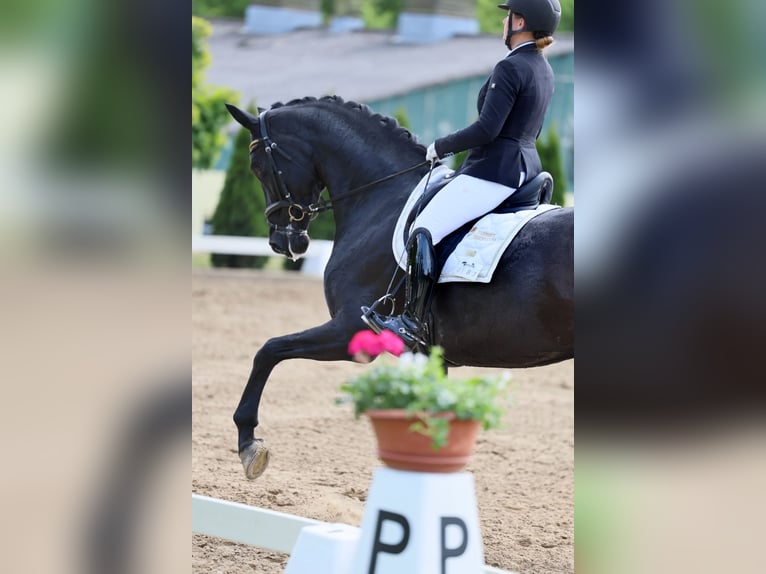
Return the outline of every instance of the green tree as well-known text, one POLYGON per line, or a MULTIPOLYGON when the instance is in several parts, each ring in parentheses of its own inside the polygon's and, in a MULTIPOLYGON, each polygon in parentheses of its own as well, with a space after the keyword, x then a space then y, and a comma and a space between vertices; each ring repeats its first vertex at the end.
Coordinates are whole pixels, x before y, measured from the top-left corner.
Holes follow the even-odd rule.
POLYGON ((500 34, 503 29, 502 19, 504 18, 503 12, 496 7, 500 2, 493 0, 478 0, 476 6, 476 17, 479 24, 480 32, 484 34, 500 34))
POLYGON ((558 30, 570 32, 574 32, 574 0, 560 0, 562 11, 561 19, 558 30))
POLYGON ((233 90, 204 85, 204 71, 210 63, 210 57, 205 40, 212 31, 210 24, 203 19, 192 16, 192 164, 194 168, 206 169, 212 166, 226 138, 221 130, 231 119, 223 103, 227 102, 237 103, 238 95, 233 90))
POLYGON ((367 28, 376 29, 388 29, 396 27, 399 14, 403 6, 403 0, 363 0, 361 12, 364 23, 367 28))
MULTIPOLYGON (((256 236, 268 236, 269 227, 264 216, 265 200, 260 182, 250 171, 249 145, 251 137, 249 131, 242 127, 237 134, 231 160, 220 197, 212 219, 213 235, 256 236)), ((261 268, 269 257, 222 254, 212 254, 211 262, 214 267, 248 267, 261 268)), ((247 108, 250 113, 257 114, 256 107, 252 105, 247 108)))
POLYGON ((243 18, 247 7, 251 3, 250 0, 192 0, 192 14, 205 18, 220 17, 224 17, 243 18))
POLYGON ((551 203, 562 206, 565 204, 565 200, 567 187, 567 180, 564 172, 561 154, 560 138, 556 129, 555 125, 552 125, 547 132, 545 141, 538 139, 536 143, 538 153, 540 157, 543 170, 551 173, 554 181, 554 188, 551 203))
POLYGON ((322 15, 323 24, 327 25, 335 14, 335 0, 320 0, 320 11, 322 15))

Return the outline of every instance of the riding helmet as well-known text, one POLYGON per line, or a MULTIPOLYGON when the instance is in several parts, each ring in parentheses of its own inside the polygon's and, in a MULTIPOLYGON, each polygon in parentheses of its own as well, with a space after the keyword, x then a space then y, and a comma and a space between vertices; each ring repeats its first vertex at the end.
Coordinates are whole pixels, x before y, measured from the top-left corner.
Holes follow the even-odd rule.
POLYGON ((497 7, 522 15, 526 22, 524 30, 543 33, 546 35, 553 35, 560 22, 561 14, 561 8, 559 0, 507 0, 502 4, 497 7))

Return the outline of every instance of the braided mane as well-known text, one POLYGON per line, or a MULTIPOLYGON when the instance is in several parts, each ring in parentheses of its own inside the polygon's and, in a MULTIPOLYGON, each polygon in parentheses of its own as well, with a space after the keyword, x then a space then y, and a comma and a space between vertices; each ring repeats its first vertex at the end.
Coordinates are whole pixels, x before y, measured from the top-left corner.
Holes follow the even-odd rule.
POLYGON ((270 107, 273 109, 284 107, 315 103, 327 103, 358 112, 363 119, 372 125, 373 123, 378 127, 390 132, 398 138, 406 142, 410 143, 425 154, 425 146, 417 142, 417 137, 407 129, 401 126, 395 118, 374 112, 366 104, 362 104, 352 101, 345 101, 340 96, 332 95, 316 98, 312 96, 290 100, 286 103, 276 102, 270 107))

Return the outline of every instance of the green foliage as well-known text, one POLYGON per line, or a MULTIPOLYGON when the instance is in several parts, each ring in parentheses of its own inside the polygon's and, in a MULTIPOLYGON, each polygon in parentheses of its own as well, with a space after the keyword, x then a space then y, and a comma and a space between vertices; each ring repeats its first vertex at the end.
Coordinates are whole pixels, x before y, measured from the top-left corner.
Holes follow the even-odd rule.
POLYGON ((411 130, 411 123, 408 116, 406 108, 404 106, 400 106, 394 113, 393 116, 397 121, 400 126, 411 130))
POLYGON ((471 150, 465 150, 455 154, 449 158, 446 158, 446 161, 451 161, 451 169, 458 170, 462 166, 470 151, 471 150))
POLYGON ((230 117, 224 105, 227 102, 235 103, 239 96, 233 90, 204 85, 204 71, 210 63, 210 57, 206 44, 206 39, 212 31, 209 23, 202 19, 192 16, 192 164, 194 168, 206 169, 212 166, 226 139, 221 129, 230 121, 230 117))
POLYGON ((222 17, 243 18, 247 7, 251 3, 250 0, 192 0, 192 14, 204 18, 222 17))
MULTIPOLYGON (((218 235, 251 236, 267 236, 269 229, 264 216, 265 200, 260 182, 250 171, 249 145, 251 137, 248 130, 240 129, 236 137, 234 149, 218 204, 212 219, 213 234, 218 235)), ((214 267, 243 267, 260 268, 266 263, 268 257, 221 254, 212 254, 211 262, 214 267)), ((255 106, 249 106, 248 111, 257 113, 255 106)))
POLYGON ((558 29, 560 31, 574 32, 574 0, 560 0, 562 11, 561 20, 558 29))
POLYGON ((326 25, 335 14, 335 0, 320 0, 320 11, 322 15, 323 23, 326 25))
POLYGON ((554 185, 553 194, 551 200, 552 204, 563 206, 565 201, 567 186, 567 180, 564 172, 561 152, 560 139, 555 125, 552 125, 549 129, 546 136, 546 140, 538 139, 536 143, 537 150, 540 157, 543 170, 549 172, 553 177, 554 185))
POLYGON ((484 34, 498 34, 498 38, 503 30, 503 25, 502 21, 505 16, 504 11, 500 10, 496 5, 500 3, 496 0, 478 0, 476 4, 476 17, 479 24, 480 32, 484 34))
MULTIPOLYGON (((478 0, 476 7, 476 17, 479 23, 480 32, 486 34, 501 34, 503 30, 503 26, 502 21, 505 16, 504 12, 497 8, 498 0, 478 0)), ((574 29, 574 0, 560 0, 562 11, 561 20, 557 31, 565 31, 572 32, 574 29)))
POLYGON ((402 9, 403 5, 403 0, 363 0, 361 10, 363 20, 367 28, 376 29, 388 29, 396 27, 398 16, 402 9))
POLYGON ((473 377, 465 379, 453 379, 448 377, 443 366, 443 351, 441 347, 433 347, 429 356, 404 354, 394 363, 383 360, 365 373, 352 378, 340 387, 345 396, 337 401, 341 403, 350 402, 354 405, 354 413, 357 418, 366 410, 392 409, 404 409, 419 420, 410 429, 432 438, 434 450, 446 445, 449 421, 436 415, 451 411, 458 420, 479 420, 485 430, 499 427, 504 411, 498 400, 507 386, 507 376, 483 377, 473 377))

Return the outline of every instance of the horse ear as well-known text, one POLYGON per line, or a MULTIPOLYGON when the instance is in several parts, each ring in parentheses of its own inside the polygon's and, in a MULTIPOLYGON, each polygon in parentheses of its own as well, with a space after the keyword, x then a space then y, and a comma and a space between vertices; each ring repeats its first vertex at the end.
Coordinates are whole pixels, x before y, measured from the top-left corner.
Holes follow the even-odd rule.
POLYGON ((264 108, 258 107, 257 109, 259 113, 259 114, 264 112, 267 110, 264 108))
POLYGON ((256 124, 259 119, 246 111, 242 110, 231 104, 226 103, 225 106, 234 119, 241 125, 248 130, 253 130, 256 124))

